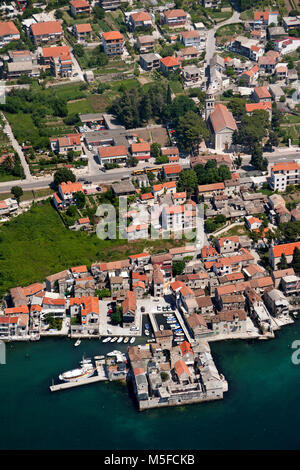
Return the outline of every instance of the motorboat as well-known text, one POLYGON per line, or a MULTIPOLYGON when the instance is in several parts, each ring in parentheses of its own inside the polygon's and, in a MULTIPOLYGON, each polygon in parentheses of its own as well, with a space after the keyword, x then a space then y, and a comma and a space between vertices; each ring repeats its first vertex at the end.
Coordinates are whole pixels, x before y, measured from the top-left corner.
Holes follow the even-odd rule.
POLYGON ((81 344, 81 340, 79 339, 75 342, 74 346, 77 347, 81 344))
POLYGON ((125 345, 127 342, 128 344, 129 338, 129 337, 125 337, 124 340, 125 345))
POLYGON ((111 337, 107 337, 103 339, 102 342, 102 343, 106 343, 111 341, 112 338, 111 337))
POLYGON ((111 343, 116 342, 118 339, 118 337, 115 337, 111 339, 111 343))
POLYGON ((130 339, 130 343, 133 344, 135 342, 136 338, 134 337, 133 337, 130 339))
POLYGON ((146 336, 149 336, 150 334, 149 330, 147 329, 145 329, 144 332, 146 336))
POLYGON ((164 325, 160 325, 159 329, 160 327, 160 331, 163 331, 164 329, 164 325))
POLYGON ((175 335, 178 336, 184 336, 184 333, 182 332, 175 332, 175 335))
POLYGON ((147 323, 145 323, 145 329, 150 330, 150 325, 147 323))
POLYGON ((122 337, 122 336, 118 338, 117 343, 121 343, 123 341, 124 337, 122 337))
POLYGON ((94 374, 95 370, 90 360, 85 360, 85 359, 81 361, 81 367, 71 370, 64 372, 58 376, 61 381, 68 382, 76 382, 87 378, 92 376, 94 374))

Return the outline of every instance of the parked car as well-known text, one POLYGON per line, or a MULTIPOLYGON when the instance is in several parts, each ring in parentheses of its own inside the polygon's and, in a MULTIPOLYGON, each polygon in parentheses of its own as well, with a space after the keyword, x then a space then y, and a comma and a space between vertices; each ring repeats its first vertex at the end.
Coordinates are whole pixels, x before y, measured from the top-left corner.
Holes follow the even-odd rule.
POLYGON ((141 308, 141 312, 145 312, 145 307, 142 306, 141 308))
POLYGON ((97 185, 96 189, 98 192, 102 191, 102 188, 98 186, 97 185))
POLYGON ((85 189, 83 190, 84 194, 87 194, 89 192, 85 189))

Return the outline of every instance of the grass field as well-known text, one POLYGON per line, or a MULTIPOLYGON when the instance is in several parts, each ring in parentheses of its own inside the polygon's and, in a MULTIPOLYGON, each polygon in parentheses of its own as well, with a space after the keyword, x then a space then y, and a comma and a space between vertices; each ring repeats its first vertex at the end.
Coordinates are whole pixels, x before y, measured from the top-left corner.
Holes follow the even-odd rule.
POLYGON ((42 281, 46 276, 73 266, 84 264, 88 266, 97 261, 111 261, 128 257, 129 255, 141 252, 145 249, 152 253, 163 251, 168 248, 183 245, 185 240, 146 240, 131 242, 124 240, 99 240, 96 235, 70 231, 63 225, 59 215, 53 208, 49 200, 39 205, 35 205, 27 212, 4 224, 0 229, 0 296, 4 295, 9 289, 15 286, 24 286, 37 281, 42 281))

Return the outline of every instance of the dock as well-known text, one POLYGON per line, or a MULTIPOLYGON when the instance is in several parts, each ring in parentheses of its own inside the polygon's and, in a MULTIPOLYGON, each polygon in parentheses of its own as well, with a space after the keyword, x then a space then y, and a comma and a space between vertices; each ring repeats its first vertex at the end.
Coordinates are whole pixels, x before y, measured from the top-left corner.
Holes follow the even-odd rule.
POLYGON ((51 392, 56 392, 56 391, 68 389, 93 383, 104 381, 108 381, 109 379, 107 375, 106 374, 104 366, 105 362, 105 360, 101 359, 103 360, 96 360, 95 363, 96 367, 95 368, 95 375, 94 376, 83 379, 77 381, 69 382, 63 382, 58 384, 52 385, 49 387, 51 392))
POLYGON ((154 317, 153 313, 148 313, 148 314, 152 328, 154 333, 158 331, 159 331, 159 329, 155 318, 154 317))

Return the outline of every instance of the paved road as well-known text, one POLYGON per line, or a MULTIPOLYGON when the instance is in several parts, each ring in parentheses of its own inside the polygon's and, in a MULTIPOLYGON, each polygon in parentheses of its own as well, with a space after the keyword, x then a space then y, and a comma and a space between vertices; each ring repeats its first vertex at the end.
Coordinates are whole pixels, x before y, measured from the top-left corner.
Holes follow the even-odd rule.
POLYGON ((215 52, 216 46, 216 40, 215 36, 216 30, 222 26, 227 25, 234 23, 238 23, 243 21, 240 18, 240 12, 234 10, 233 16, 227 20, 214 26, 214 28, 210 29, 207 34, 206 49, 206 54, 205 59, 207 64, 209 65, 210 60, 213 56, 215 52))

